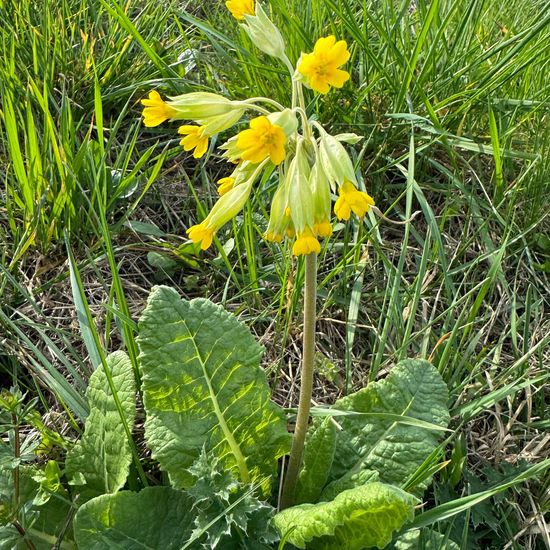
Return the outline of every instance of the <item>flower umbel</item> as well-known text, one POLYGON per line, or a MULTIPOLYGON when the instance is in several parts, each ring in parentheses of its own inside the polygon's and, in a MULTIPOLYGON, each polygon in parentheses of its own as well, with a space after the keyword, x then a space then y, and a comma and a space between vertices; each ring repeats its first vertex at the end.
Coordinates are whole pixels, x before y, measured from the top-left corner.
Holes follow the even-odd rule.
POLYGON ((358 217, 362 217, 371 209, 369 208, 375 204, 373 199, 366 192, 360 191, 349 181, 345 181, 338 191, 339 195, 334 207, 334 211, 339 220, 349 220, 352 210, 358 217))
POLYGON ((285 158, 285 149, 286 137, 282 128, 274 124, 265 116, 260 116, 250 121, 250 128, 239 133, 237 139, 236 146, 241 152, 241 158, 255 164, 259 163, 268 158, 276 165, 280 164, 285 158))
POLYGON ((341 88, 346 81, 350 78, 350 74, 346 71, 339 69, 339 67, 347 62, 350 56, 346 42, 343 40, 336 42, 336 38, 332 34, 330 36, 318 39, 314 47, 314 52, 307 54, 303 54, 300 62, 298 66, 298 71, 305 79, 307 84, 314 90, 320 93, 325 94, 329 91, 331 86, 341 88))
POLYGON ((201 158, 205 153, 208 147, 208 135, 205 135, 204 130, 205 126, 183 125, 178 129, 178 133, 184 135, 185 137, 181 139, 180 143, 186 151, 194 150, 193 155, 194 158, 201 158))
POLYGON ((254 6, 254 0, 228 0, 225 4, 227 8, 231 13, 234 18, 240 21, 244 20, 245 15, 255 15, 254 6))
POLYGON ((142 99, 141 102, 145 107, 143 111, 144 123, 145 127, 154 127, 159 125, 167 120, 173 118, 178 114, 176 110, 165 102, 157 91, 151 91, 147 99, 142 99))

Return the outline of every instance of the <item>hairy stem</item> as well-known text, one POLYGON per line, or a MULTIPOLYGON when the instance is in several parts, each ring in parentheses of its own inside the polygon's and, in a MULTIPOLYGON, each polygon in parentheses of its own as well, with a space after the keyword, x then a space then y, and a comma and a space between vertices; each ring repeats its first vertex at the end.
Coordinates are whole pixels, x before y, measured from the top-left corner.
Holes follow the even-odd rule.
POLYGON ((305 256, 305 283, 303 353, 301 373, 300 395, 296 423, 292 445, 279 508, 284 509, 294 504, 296 484, 302 461, 306 432, 308 427, 313 385, 314 355, 315 347, 316 301, 317 277, 317 254, 313 253, 305 256))
POLYGON ((12 420, 14 432, 14 457, 17 461, 17 465, 13 471, 14 504, 14 510, 17 512, 19 509, 20 485, 20 473, 18 460, 20 457, 20 444, 19 422, 16 414, 12 412, 12 420))

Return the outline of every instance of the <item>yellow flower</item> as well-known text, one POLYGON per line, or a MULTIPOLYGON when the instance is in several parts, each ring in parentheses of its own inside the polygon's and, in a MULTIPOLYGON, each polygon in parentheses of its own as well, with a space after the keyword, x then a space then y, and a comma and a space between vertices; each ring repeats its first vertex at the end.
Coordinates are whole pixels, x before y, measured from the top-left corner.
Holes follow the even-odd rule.
POLYGON ((214 228, 208 226, 208 222, 206 220, 200 224, 195 225, 191 227, 186 231, 190 239, 195 243, 201 242, 201 249, 204 250, 208 249, 211 245, 213 240, 214 232, 214 228))
POLYGON ((225 4, 227 8, 231 13, 234 18, 240 21, 244 19, 246 15, 255 15, 254 6, 254 0, 228 0, 225 4))
POLYGON ((281 164, 285 157, 285 149, 286 137, 283 129, 279 126, 274 124, 265 116, 260 116, 250 121, 250 128, 239 133, 237 137, 236 145, 241 152, 241 158, 255 164, 259 163, 269 157, 275 165, 281 164))
POLYGON ((313 229, 315 234, 320 237, 329 237, 332 235, 333 231, 331 222, 328 220, 323 221, 314 224, 313 229))
POLYGON ((144 121, 144 125, 147 127, 154 127, 159 125, 165 121, 172 118, 178 114, 177 110, 171 107, 163 100, 157 91, 151 91, 147 99, 142 99, 141 102, 145 107, 143 111, 144 121))
POLYGON ((218 180, 217 183, 219 187, 218 188, 218 193, 222 196, 233 188, 235 184, 235 178, 233 177, 226 177, 218 180))
POLYGON ((205 219, 199 224, 193 226, 187 230, 190 239, 196 243, 201 241, 201 249, 205 250, 211 246, 215 232, 236 216, 241 211, 249 197, 254 181, 265 165, 261 164, 250 171, 250 167, 247 165, 242 166, 240 175, 241 179, 237 176, 235 177, 236 185, 225 193, 218 199, 205 219))
POLYGON ((314 47, 313 53, 303 54, 300 62, 298 66, 298 72, 305 77, 307 84, 314 90, 325 95, 330 89, 330 85, 340 89, 350 77, 349 73, 338 68, 349 60, 350 54, 347 49, 347 43, 343 40, 336 42, 336 38, 332 35, 327 37, 318 39, 314 47))
POLYGON ((204 126, 184 125, 177 130, 179 134, 185 135, 185 137, 181 139, 180 143, 186 152, 194 149, 193 156, 195 158, 201 158, 205 153, 208 147, 208 135, 204 135, 204 126))
POLYGON ((339 193, 339 197, 336 202, 334 208, 335 213, 339 220, 349 220, 352 211, 359 217, 363 217, 375 203, 373 199, 366 192, 360 191, 349 181, 345 181, 338 191, 339 193))
POLYGON ((321 249, 320 244, 309 228, 305 228, 303 232, 298 235, 298 237, 293 246, 293 250, 292 251, 295 256, 304 255, 312 253, 319 253, 321 249))

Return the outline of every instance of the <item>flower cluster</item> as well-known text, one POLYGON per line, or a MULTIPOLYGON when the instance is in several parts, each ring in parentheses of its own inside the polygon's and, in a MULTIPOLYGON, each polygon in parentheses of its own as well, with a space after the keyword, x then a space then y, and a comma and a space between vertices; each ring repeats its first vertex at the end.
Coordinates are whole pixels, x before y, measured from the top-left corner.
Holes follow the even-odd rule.
POLYGON ((187 231, 190 239, 205 249, 211 246, 216 231, 242 210, 262 172, 270 167, 277 167, 279 182, 271 201, 270 217, 265 239, 279 243, 285 238, 294 239, 293 254, 301 255, 321 252, 319 239, 332 235, 332 196, 337 196, 333 211, 338 220, 348 220, 353 213, 361 219, 375 202, 359 185, 352 162, 343 144, 361 139, 353 134, 330 135, 318 122, 308 119, 305 109, 303 86, 322 94, 328 93, 332 87, 341 88, 351 75, 341 68, 351 57, 346 42, 329 36, 318 39, 311 53, 303 53, 295 65, 287 58, 283 37, 259 4, 253 0, 227 0, 226 6, 248 34, 256 46, 265 53, 281 60, 291 72, 293 104, 289 109, 268 98, 253 98, 242 101, 230 100, 218 94, 203 92, 190 93, 163 100, 158 92, 152 90, 147 99, 142 99, 144 124, 153 127, 170 120, 186 121, 178 130, 182 136, 181 143, 185 151, 192 151, 195 158, 202 158, 208 150, 210 137, 234 126, 249 113, 248 127, 240 131, 221 146, 223 157, 235 165, 231 175, 218 180, 219 199, 205 219, 187 231))

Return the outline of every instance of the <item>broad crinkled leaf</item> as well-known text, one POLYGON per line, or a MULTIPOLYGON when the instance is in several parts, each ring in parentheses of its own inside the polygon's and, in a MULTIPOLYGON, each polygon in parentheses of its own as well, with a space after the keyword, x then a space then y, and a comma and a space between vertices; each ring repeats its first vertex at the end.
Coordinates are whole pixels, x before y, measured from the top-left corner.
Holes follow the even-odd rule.
MULTIPOLYGON (((132 457, 130 446, 121 423, 121 418, 115 403, 107 377, 101 364, 91 375, 86 394, 90 409, 90 413, 85 422, 83 435, 67 455, 65 467, 67 477, 71 479, 77 475, 80 479, 84 478, 86 482, 86 493, 90 496, 96 494, 113 493, 122 488, 126 481, 132 457)), ((136 389, 134 374, 130 360, 124 352, 119 351, 107 356, 107 365, 111 372, 115 389, 130 430, 133 429, 136 411, 135 397, 136 389)))
POLYGON ((422 529, 415 529, 408 531, 399 537, 391 546, 392 550, 460 550, 459 546, 454 542, 446 539, 444 535, 428 528, 422 529))
POLYGON ((340 478, 330 483, 324 487, 319 498, 320 501, 328 501, 332 500, 340 493, 345 490, 360 486, 370 482, 379 481, 379 473, 374 470, 359 469, 358 471, 350 471, 340 478))
POLYGON ((300 549, 321 550, 360 550, 371 547, 383 548, 391 541, 392 533, 414 517, 414 505, 418 502, 415 497, 396 487, 375 482, 342 492, 333 501, 316 504, 304 504, 286 509, 276 515, 274 521, 282 537, 288 535, 286 540, 300 549))
POLYGON ((295 497, 296 504, 317 502, 328 477, 332 464, 335 451, 337 433, 334 422, 331 417, 326 417, 319 424, 318 428, 308 432, 305 445, 303 462, 297 483, 295 497))
MULTIPOLYGON (((437 446, 441 432, 397 422, 393 419, 378 418, 374 421, 358 415, 337 417, 343 429, 339 434, 330 479, 335 480, 363 469, 378 471, 380 481, 401 486, 437 446)), ((445 428, 450 420, 447 406, 448 394, 447 386, 436 369, 429 362, 422 360, 404 360, 393 369, 385 379, 371 383, 368 387, 337 401, 332 408, 363 413, 382 413, 406 416, 445 428)))
MULTIPOLYGON (((187 493, 167 487, 148 487, 139 492, 122 491, 116 494, 99 496, 85 503, 78 511, 74 520, 75 539, 80 550, 178 550, 190 539, 194 524, 195 513, 193 509, 193 499, 187 493)), ((202 547, 197 543, 189 547, 195 550, 202 547)))
POLYGON ((272 402, 264 371, 259 366, 262 349, 245 326, 221 307, 205 299, 182 300, 172 288, 154 287, 139 323, 139 343, 143 393, 146 412, 145 435, 153 454, 176 488, 188 488, 194 484, 195 478, 188 470, 204 448, 218 458, 223 467, 230 470, 242 483, 261 483, 264 495, 269 492, 270 484, 277 472, 277 460, 289 451, 290 441, 282 408, 272 402))

